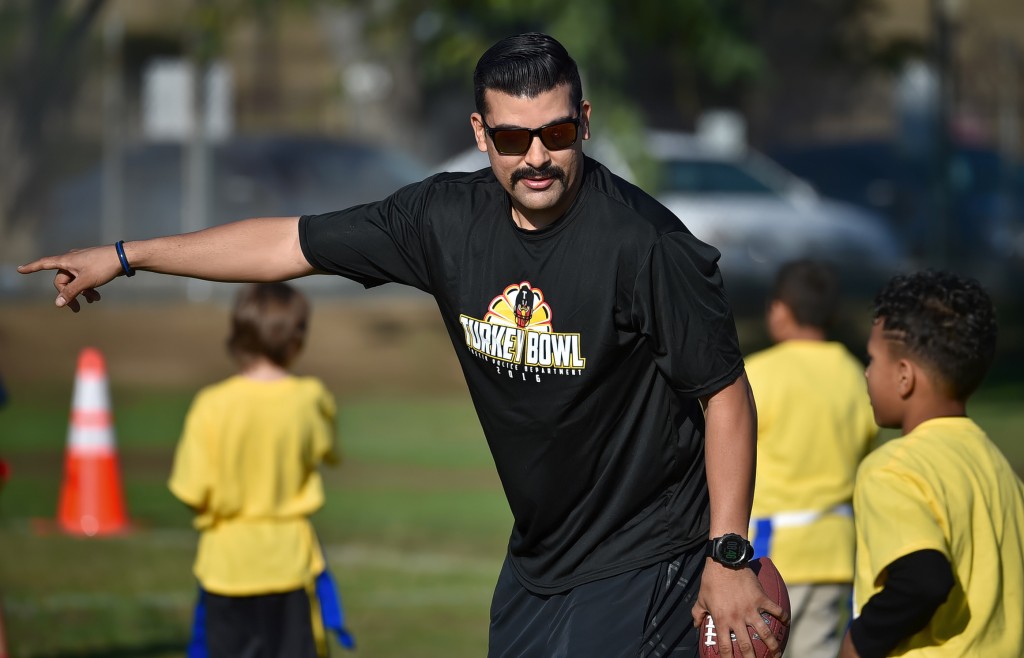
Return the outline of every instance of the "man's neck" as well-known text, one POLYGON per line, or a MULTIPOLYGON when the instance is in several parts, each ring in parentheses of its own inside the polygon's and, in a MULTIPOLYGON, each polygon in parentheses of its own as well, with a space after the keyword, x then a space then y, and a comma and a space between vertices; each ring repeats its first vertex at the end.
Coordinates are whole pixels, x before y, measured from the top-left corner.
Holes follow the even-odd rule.
POLYGON ((534 231, 539 230, 551 225, 561 217, 562 214, 534 212, 525 212, 513 203, 511 212, 513 221, 518 228, 529 231, 534 231))

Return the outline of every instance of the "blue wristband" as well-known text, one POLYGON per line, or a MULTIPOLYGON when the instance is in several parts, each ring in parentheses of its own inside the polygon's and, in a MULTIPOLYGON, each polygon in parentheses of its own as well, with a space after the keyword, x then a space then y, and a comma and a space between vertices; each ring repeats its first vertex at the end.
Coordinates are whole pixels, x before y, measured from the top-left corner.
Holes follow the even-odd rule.
POLYGON ((125 254, 123 246, 123 240, 116 242, 114 246, 124 273, 127 277, 131 277, 135 275, 135 270, 130 265, 125 254))

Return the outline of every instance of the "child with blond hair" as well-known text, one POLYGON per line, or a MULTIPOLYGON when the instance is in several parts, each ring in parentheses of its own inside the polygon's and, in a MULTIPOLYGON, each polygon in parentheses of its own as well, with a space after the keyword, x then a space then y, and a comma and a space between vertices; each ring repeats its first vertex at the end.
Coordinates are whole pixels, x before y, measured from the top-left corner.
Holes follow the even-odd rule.
POLYGON ((259 656, 269 658, 316 658, 327 653, 316 580, 325 572, 325 560, 309 516, 325 503, 319 464, 335 462, 335 400, 318 379, 293 375, 289 369, 304 345, 310 310, 308 301, 298 290, 284 283, 248 284, 239 291, 232 315, 228 348, 238 365, 238 373, 200 391, 191 405, 176 452, 169 486, 173 494, 196 511, 194 526, 201 532, 193 571, 201 586, 200 607, 206 619, 198 619, 190 655, 227 656, 259 656))

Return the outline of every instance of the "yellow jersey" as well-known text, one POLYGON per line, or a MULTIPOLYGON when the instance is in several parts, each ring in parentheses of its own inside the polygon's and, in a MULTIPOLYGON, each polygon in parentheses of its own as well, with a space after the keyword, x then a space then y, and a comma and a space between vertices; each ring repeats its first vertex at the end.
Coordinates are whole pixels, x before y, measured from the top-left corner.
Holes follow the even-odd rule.
POLYGON ((757 556, 769 555, 788 584, 849 583, 853 580, 854 531, 851 502, 856 470, 878 432, 867 393, 863 365, 839 342, 790 339, 746 358, 746 369, 757 409, 758 429, 756 475, 750 534, 757 556))
POLYGON ((332 396, 316 378, 290 376, 269 382, 235 376, 201 390, 192 403, 176 451, 169 487, 174 495, 197 511, 194 526, 201 531, 194 568, 195 575, 205 590, 232 597, 288 591, 309 586, 326 565, 309 516, 325 502, 322 481, 317 468, 322 461, 335 462, 334 445, 336 405, 332 396))
POLYGON ((982 656, 1009 658, 1024 656, 1024 486, 1003 455, 972 420, 962 417, 944 417, 927 420, 905 436, 887 443, 865 458, 857 474, 854 502, 856 517, 857 548, 855 590, 855 615, 885 583, 885 567, 900 557, 925 549, 940 551, 952 565, 955 583, 948 597, 923 630, 900 643, 892 655, 919 658, 982 656))

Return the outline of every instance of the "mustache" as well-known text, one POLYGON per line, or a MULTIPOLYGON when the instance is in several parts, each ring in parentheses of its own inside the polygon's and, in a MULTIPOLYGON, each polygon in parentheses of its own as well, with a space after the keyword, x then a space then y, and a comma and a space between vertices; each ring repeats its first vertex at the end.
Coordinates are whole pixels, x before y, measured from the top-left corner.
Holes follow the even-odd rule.
POLYGON ((565 171, 559 166, 553 164, 550 164, 540 169, 529 166, 522 167, 514 171, 510 176, 510 181, 512 188, 521 180, 525 178, 552 178, 561 182, 563 186, 567 186, 567 177, 565 171))

